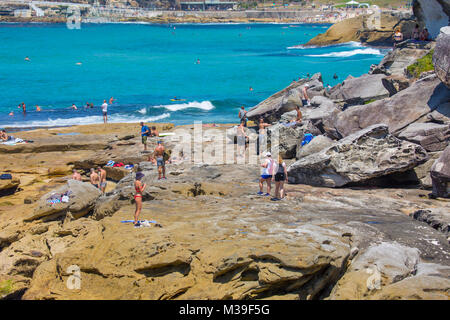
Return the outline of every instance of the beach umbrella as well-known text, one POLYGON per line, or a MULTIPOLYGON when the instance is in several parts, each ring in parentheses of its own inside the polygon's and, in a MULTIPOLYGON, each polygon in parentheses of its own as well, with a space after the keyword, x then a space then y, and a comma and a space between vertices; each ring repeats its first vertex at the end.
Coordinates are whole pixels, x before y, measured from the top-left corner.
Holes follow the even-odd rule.
POLYGON ((353 0, 346 3, 348 5, 358 5, 359 3, 353 0))

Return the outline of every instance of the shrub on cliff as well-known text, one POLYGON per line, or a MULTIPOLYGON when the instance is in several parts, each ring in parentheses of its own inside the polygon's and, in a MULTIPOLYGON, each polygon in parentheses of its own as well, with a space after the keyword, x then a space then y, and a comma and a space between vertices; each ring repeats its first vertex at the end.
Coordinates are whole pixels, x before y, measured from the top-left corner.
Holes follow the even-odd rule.
POLYGON ((431 50, 429 53, 422 58, 419 59, 414 63, 407 67, 407 75, 410 77, 415 78, 419 78, 422 73, 425 72, 434 70, 434 66, 432 62, 432 58, 433 56, 434 50, 431 50))

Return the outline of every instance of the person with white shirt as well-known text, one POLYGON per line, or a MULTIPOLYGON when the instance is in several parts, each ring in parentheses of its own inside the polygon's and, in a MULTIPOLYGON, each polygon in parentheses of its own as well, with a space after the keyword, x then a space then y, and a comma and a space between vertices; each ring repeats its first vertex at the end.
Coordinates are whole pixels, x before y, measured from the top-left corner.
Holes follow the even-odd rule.
POLYGON ((262 165, 261 175, 259 183, 260 190, 257 194, 259 195, 270 196, 272 175, 273 173, 274 161, 271 157, 271 153, 267 151, 266 155, 266 159, 262 165), (267 192, 265 195, 263 192, 263 183, 266 182, 267 186, 267 192))
POLYGON ((107 123, 107 113, 108 105, 105 99, 103 103, 101 106, 103 115, 103 119, 105 124, 107 123))

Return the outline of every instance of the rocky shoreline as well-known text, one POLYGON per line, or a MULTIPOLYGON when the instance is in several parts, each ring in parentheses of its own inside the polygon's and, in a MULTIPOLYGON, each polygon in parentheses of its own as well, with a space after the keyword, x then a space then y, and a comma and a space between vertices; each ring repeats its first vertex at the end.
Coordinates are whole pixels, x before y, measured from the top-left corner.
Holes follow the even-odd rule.
MULTIPOLYGON (((447 174, 445 166, 433 166, 437 159, 448 159, 450 150, 450 91, 448 81, 448 29, 443 28, 440 38, 426 46, 410 43, 396 48, 366 74, 358 78, 350 77, 330 90, 325 89, 320 74, 297 81, 254 107, 247 114, 250 120, 264 119, 271 123, 267 135, 271 147, 278 147, 288 166, 287 198, 276 202, 256 194, 260 168, 258 164, 212 164, 181 161, 175 150, 179 142, 171 137, 149 138, 149 151, 160 138, 175 160, 167 165, 167 180, 158 180, 156 167, 142 151, 138 124, 104 124, 18 131, 15 136, 35 142, 10 146, 0 145, 0 172, 12 174, 13 179, 0 181, 0 281, 2 299, 273 299, 311 300, 322 299, 448 299, 450 287, 450 200, 443 198, 429 198, 432 172, 447 174), (135 171, 143 172, 147 188, 143 194, 142 219, 152 220, 148 227, 135 228, 125 220, 133 219, 135 171), (108 183, 105 196, 90 184, 87 174, 91 166, 105 166, 109 160, 135 165, 133 169, 107 167, 108 183), (407 66, 434 50, 433 60, 438 69, 425 72, 412 79, 405 71, 407 66), (48 199, 53 195, 69 192, 68 202, 49 204, 48 199), (80 287, 68 287, 75 266, 80 273, 80 287), (304 118, 301 123, 287 124, 296 115, 295 106, 300 106, 304 118), (82 172, 83 182, 69 179, 72 168, 82 172), (315 136, 307 146, 298 146, 307 132, 315 136), (310 104, 303 106, 302 91, 306 83, 310 104)), ((231 124, 203 128, 202 148, 212 150, 217 142, 208 138, 209 134, 223 133, 225 146, 234 147, 235 141, 224 133, 236 127, 231 124)), ((159 132, 175 132, 178 128, 195 137, 195 127, 156 123, 159 132)))

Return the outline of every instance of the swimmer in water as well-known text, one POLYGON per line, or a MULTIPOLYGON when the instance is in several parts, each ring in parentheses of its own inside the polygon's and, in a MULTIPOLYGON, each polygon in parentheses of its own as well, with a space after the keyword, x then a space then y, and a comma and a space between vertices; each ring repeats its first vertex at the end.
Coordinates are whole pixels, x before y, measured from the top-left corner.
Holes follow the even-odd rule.
POLYGON ((197 59, 196 64, 200 64, 200 59, 197 59))
POLYGON ((81 62, 77 62, 76 65, 82 65, 82 63, 81 62))
POLYGON ((75 104, 72 104, 71 109, 76 110, 77 110, 77 108, 75 104))
POLYGON ((24 60, 26 61, 30 61, 30 59, 27 55, 27 58, 26 56, 24 60))
POLYGON ((110 106, 112 103, 113 105, 113 103, 116 99, 115 100, 112 96, 109 101, 110 106))
POLYGON ((9 116, 14 116, 14 112, 12 110, 9 114, 9 116))
POLYGON ((253 88, 251 87, 249 87, 249 91, 253 91, 253 88))
POLYGON ((336 73, 333 75, 333 79, 338 79, 338 77, 336 73))
POLYGON ((38 112, 42 111, 41 110, 40 106, 36 105, 35 108, 36 106, 36 111, 38 112))

